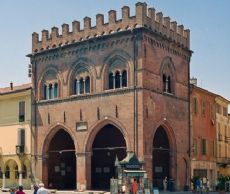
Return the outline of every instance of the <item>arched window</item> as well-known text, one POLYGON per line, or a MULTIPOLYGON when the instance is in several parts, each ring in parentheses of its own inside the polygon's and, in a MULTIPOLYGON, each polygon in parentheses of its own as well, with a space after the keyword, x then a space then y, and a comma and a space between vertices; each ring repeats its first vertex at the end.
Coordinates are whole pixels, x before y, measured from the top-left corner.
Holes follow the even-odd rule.
POLYGON ((15 179, 19 179, 19 177, 18 166, 16 165, 14 170, 15 172, 15 179))
POLYGON ((173 92, 171 90, 171 78, 172 77, 168 76, 167 83, 168 87, 167 85, 168 89, 167 93, 168 92, 169 93, 173 92))
POLYGON ((27 178, 27 169, 25 165, 25 163, 22 167, 22 178, 25 179, 27 178))
POLYGON ((46 101, 47 97, 47 87, 44 83, 43 90, 43 97, 46 101))
POLYGON ((121 82, 120 77, 120 73, 118 70, 115 75, 115 88, 120 88, 121 87, 121 83, 120 80, 121 82))
POLYGON ((5 178, 8 179, 10 178, 10 169, 8 165, 7 164, 5 174, 5 178))
POLYGON ((55 83, 54 86, 54 98, 57 98, 58 96, 58 83, 55 83))
POLYGON ((85 80, 85 93, 90 93, 90 78, 88 75, 85 80))
POLYGON ((82 77, 80 80, 79 86, 80 92, 80 94, 82 94, 84 93, 84 81, 82 77))
POLYGON ((78 94, 79 92, 79 84, 77 79, 75 79, 74 82, 74 94, 78 94))
POLYGON ((109 89, 113 89, 114 87, 113 75, 112 71, 110 74, 109 72, 109 89))
POLYGON ((166 92, 166 76, 167 75, 163 74, 163 91, 166 92))
POLYGON ((122 73, 122 87, 127 87, 127 72, 125 69, 122 73))
POLYGON ((48 87, 49 91, 48 89, 49 93, 48 91, 49 97, 49 99, 53 99, 53 88, 52 84, 49 84, 49 89, 48 87))

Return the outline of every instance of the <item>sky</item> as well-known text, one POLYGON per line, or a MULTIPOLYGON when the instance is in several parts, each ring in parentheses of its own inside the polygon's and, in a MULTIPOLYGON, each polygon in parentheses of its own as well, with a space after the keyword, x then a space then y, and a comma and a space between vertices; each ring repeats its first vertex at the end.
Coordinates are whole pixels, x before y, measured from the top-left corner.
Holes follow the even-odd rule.
MULTIPOLYGON (((61 25, 65 23, 69 24, 71 29, 72 21, 79 20, 82 26, 84 17, 88 16, 92 18, 92 25, 95 25, 95 17, 97 13, 101 13, 105 15, 105 23, 107 20, 108 11, 112 9, 117 10, 117 18, 121 18, 121 8, 125 5, 129 6, 131 10, 131 15, 135 15, 135 3, 138 1, 130 0, 64 0, 22 0, 18 1, 12 0, 0 0, 0 7, 0 87, 8 87, 11 81, 16 85, 27 83, 31 81, 28 77, 28 65, 30 61, 26 55, 31 53, 32 39, 32 33, 37 32, 41 38, 41 32, 44 28, 50 31, 53 25, 61 29, 61 25)), ((183 24, 186 29, 190 29, 191 39, 190 47, 193 52, 190 65, 190 77, 196 77, 198 80, 198 86, 217 94, 221 95, 225 98, 230 100, 230 41, 230 0, 148 0, 140 2, 146 2, 149 7, 154 7, 157 12, 163 12, 164 16, 168 16, 179 24, 183 24)))

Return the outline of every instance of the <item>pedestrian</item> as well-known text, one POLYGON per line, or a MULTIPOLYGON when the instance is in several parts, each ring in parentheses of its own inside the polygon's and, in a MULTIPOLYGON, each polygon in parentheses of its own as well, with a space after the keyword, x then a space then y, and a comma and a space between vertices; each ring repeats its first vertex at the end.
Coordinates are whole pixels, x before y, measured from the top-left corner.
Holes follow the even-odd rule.
POLYGON ((200 178, 197 178, 195 182, 196 190, 198 194, 200 191, 201 182, 200 184, 200 178))
POLYGON ((133 182, 132 183, 132 189, 131 187, 132 191, 132 194, 137 194, 138 187, 136 179, 134 178, 133 182))
POLYGON ((126 192, 126 183, 124 182, 122 186, 122 190, 121 188, 122 191, 122 194, 125 194, 126 192))
POLYGON ((209 193, 210 185, 209 179, 207 177, 206 190, 207 194, 209 193))
POLYGON ((163 181, 163 189, 165 193, 167 189, 167 176, 166 176, 163 181))
POLYGON ((13 188, 10 189, 10 194, 15 194, 15 189, 13 188))
POLYGON ((37 194, 49 194, 48 190, 45 188, 44 189, 44 184, 42 183, 39 184, 39 189, 37 190, 37 194))
POLYGON ((35 183, 33 186, 34 190, 33 194, 37 194, 37 192, 39 188, 35 183))
POLYGON ((23 186, 19 186, 18 191, 14 194, 25 194, 23 191, 23 186))

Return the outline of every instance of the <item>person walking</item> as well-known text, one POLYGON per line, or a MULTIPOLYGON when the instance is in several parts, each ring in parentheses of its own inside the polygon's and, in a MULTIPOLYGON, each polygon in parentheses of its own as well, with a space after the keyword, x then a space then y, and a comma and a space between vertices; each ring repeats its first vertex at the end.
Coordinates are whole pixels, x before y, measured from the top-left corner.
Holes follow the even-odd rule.
POLYGON ((39 188, 35 183, 33 187, 34 189, 34 190, 33 194, 37 194, 37 192, 39 188))
POLYGON ((45 188, 43 183, 40 183, 39 185, 39 189, 37 190, 37 194, 49 194, 48 190, 45 188))
POLYGON ((165 193, 167 189, 167 176, 166 176, 163 181, 163 189, 165 193))
POLYGON ((132 184, 132 189, 131 187, 132 191, 132 194, 137 194, 138 187, 136 179, 134 177, 134 180, 132 184))
POLYGON ((19 186, 18 191, 14 194, 25 194, 23 191, 23 186, 19 186))

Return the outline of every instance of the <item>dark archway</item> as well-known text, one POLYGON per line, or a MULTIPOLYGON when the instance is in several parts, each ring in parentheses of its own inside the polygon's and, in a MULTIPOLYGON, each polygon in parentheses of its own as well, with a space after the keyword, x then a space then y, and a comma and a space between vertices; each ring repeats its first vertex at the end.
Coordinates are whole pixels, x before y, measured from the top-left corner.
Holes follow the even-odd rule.
POLYGON ((170 164, 170 147, 168 137, 164 128, 163 127, 159 127, 156 132, 154 137, 153 144, 153 161, 152 168, 153 182, 153 186, 155 186, 159 188, 159 189, 163 189, 163 180, 166 175, 169 179, 170 174, 169 170, 170 164))
POLYGON ((53 188, 63 190, 67 190, 76 189, 76 162, 75 149, 74 142, 71 137, 65 130, 61 129, 55 134, 50 143, 48 151, 49 158, 48 159, 48 187, 52 189, 53 188))
POLYGON ((115 177, 115 169, 114 165, 116 157, 117 156, 119 161, 125 158, 126 156, 126 143, 122 133, 121 133, 119 129, 112 125, 106 125, 100 130, 96 136, 92 145, 92 149, 93 153, 91 165, 91 178, 92 188, 95 189, 109 189, 110 185, 110 178, 115 177))

